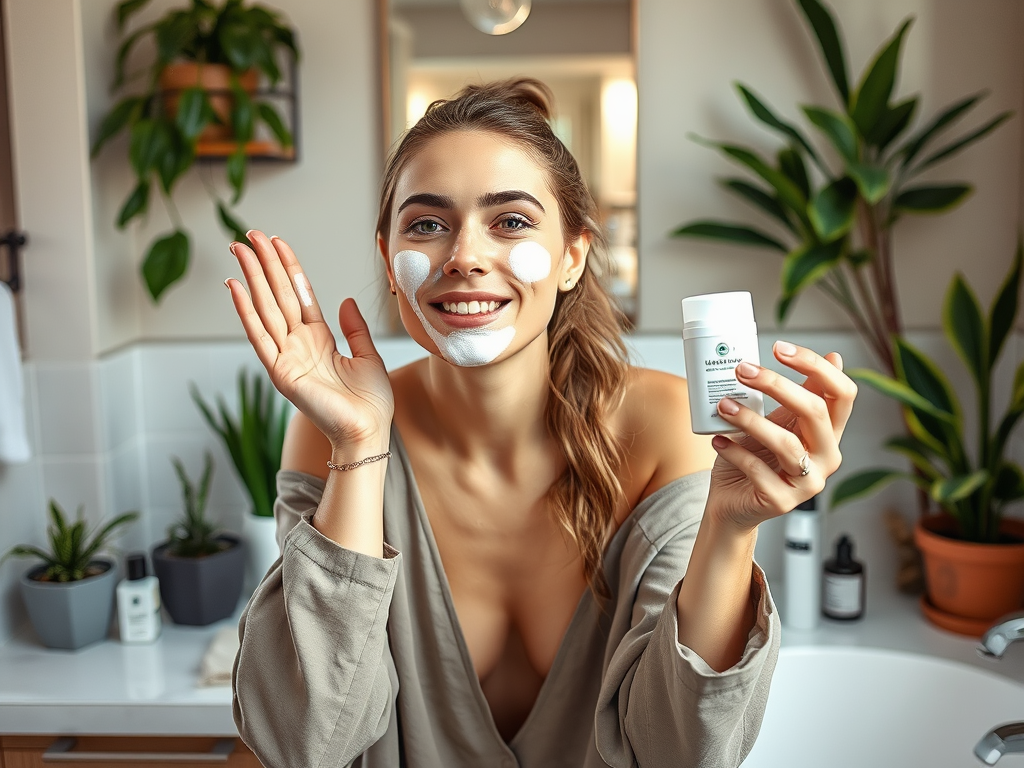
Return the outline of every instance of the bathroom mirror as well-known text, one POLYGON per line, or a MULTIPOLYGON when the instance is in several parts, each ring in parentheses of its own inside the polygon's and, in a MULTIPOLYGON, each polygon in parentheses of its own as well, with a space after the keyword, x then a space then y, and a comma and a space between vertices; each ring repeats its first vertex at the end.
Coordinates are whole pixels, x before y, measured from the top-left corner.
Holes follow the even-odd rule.
MULTIPOLYGON (((611 274, 604 277, 630 321, 635 320, 637 301, 636 151, 637 103, 635 76, 635 0, 532 0, 529 16, 516 30, 499 36, 480 32, 468 19, 461 0, 380 0, 382 120, 385 154, 408 127, 415 123, 434 99, 450 97, 467 84, 524 75, 542 79, 554 92, 557 113, 552 127, 575 156, 597 201, 612 249, 611 274)), ((499 0, 476 0, 476 4, 495 4, 499 0)))

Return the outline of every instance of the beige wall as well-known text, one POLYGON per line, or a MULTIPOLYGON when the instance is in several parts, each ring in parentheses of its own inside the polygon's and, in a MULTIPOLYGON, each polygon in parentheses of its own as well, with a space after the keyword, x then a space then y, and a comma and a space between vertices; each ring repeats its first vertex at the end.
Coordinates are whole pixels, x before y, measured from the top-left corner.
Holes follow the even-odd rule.
MULTIPOLYGON (((639 186, 641 241, 641 329, 674 330, 680 326, 679 299, 684 295, 731 289, 752 290, 760 327, 772 327, 780 261, 773 252, 668 238, 668 232, 685 221, 702 217, 757 220, 748 208, 714 186, 713 179, 738 170, 719 156, 685 138, 690 133, 747 144, 774 152, 780 142, 753 124, 730 85, 738 80, 748 84, 785 116, 797 121, 796 103, 835 103, 811 37, 794 3, 787 0, 640 0, 639 115, 639 186)), ((971 181, 978 190, 961 208, 948 215, 907 220, 897 227, 895 241, 898 286, 909 328, 937 327, 941 297, 955 269, 965 270, 984 302, 992 296, 1011 258, 1020 214, 1022 123, 1024 87, 1024 4, 999 0, 832 0, 848 41, 850 69, 857 74, 907 14, 917 16, 907 39, 899 94, 922 94, 919 122, 960 97, 986 88, 992 93, 965 125, 977 124, 1004 109, 1016 110, 1017 116, 989 138, 939 168, 930 178, 971 181)), ((809 295, 798 301, 789 326, 796 329, 845 327, 845 321, 824 297, 809 295)))

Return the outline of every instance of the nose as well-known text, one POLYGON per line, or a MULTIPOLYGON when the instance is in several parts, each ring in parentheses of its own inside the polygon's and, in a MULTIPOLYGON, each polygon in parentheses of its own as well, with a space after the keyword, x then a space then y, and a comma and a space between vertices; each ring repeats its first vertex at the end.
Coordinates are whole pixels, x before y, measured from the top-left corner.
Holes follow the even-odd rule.
POLYGON ((460 275, 467 278, 474 275, 481 276, 488 274, 491 270, 493 261, 497 254, 495 246, 484 234, 477 232, 473 226, 464 226, 459 231, 454 241, 448 260, 443 266, 444 273, 448 276, 460 275))

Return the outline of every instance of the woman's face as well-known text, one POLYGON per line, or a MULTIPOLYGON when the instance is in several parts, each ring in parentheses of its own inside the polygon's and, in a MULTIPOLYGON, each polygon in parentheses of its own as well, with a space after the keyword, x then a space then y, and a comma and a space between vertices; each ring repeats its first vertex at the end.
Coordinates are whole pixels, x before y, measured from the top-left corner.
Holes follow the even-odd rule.
POLYGON ((566 288, 567 278, 573 286, 584 268, 588 238, 565 244, 557 201, 547 187, 547 173, 527 153, 492 133, 461 131, 441 135, 429 141, 408 163, 397 179, 387 243, 379 242, 392 284, 396 287, 402 320, 410 335, 426 349, 459 366, 480 366, 508 357, 545 334, 559 288, 566 288))

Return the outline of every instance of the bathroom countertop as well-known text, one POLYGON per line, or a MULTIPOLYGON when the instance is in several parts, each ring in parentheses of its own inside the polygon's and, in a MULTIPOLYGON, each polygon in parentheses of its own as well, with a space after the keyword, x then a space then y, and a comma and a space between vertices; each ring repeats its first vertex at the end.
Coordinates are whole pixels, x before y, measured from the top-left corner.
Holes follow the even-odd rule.
MULTIPOLYGON (((197 688, 201 660, 215 634, 224 627, 237 625, 238 615, 206 627, 186 627, 165 623, 161 637, 151 645, 124 645, 113 638, 73 652, 50 650, 39 645, 29 627, 0 647, 0 734, 119 734, 236 736, 231 713, 231 692, 228 686, 197 688)), ((1024 642, 1010 647, 1002 661, 991 661, 976 654, 977 641, 934 628, 921 615, 916 599, 894 593, 870 594, 864 618, 854 622, 823 621, 814 631, 784 628, 782 642, 784 650, 812 646, 850 646, 888 649, 943 658, 981 668, 1024 684, 1024 642)), ((772 585, 776 596, 783 592, 778 585, 772 585)))

